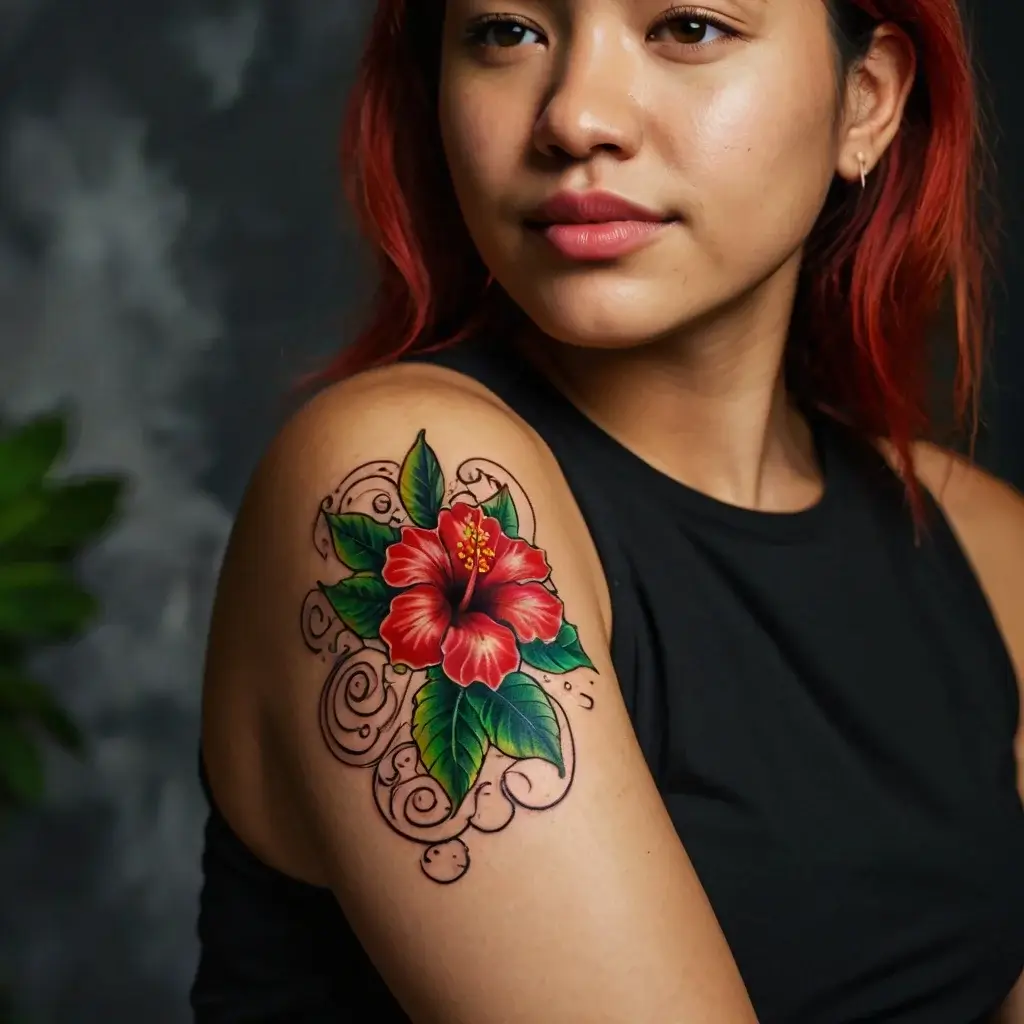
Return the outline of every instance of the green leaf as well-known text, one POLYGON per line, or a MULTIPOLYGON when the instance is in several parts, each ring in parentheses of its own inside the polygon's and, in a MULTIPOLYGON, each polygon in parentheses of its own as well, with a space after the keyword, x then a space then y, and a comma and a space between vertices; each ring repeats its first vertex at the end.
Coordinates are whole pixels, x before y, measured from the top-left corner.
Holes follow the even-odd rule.
POLYGON ((116 516, 125 487, 123 479, 109 477, 97 477, 84 480, 44 486, 7 506, 0 505, 0 543, 6 550, 7 557, 36 560, 42 556, 73 553, 102 532, 116 516))
POLYGON ((444 496, 444 479, 440 464, 435 454, 425 439, 425 431, 421 430, 402 464, 399 479, 399 489, 401 500, 413 523, 417 526, 432 529, 436 527, 444 496))
POLYGON ((66 441, 66 425, 61 416, 45 416, 37 419, 0 438, 0 502, 8 501, 40 484, 63 451, 66 441))
POLYGON ((320 589, 346 627, 363 639, 378 638, 380 625, 389 612, 391 601, 397 592, 386 585, 379 575, 367 572, 355 574, 335 584, 320 584, 320 589))
POLYGON ((125 480, 106 476, 64 483, 49 487, 44 492, 48 508, 40 521, 27 534, 25 540, 31 545, 46 549, 57 549, 80 546, 103 532, 117 515, 125 489, 125 480))
POLYGON ((363 513, 347 513, 339 515, 328 514, 327 518, 336 554, 341 562, 356 572, 380 572, 384 566, 387 547, 400 540, 400 530, 382 523, 363 513))
POLYGON ((42 798, 45 788, 45 778, 42 760, 38 746, 29 734, 12 722, 0 720, 0 787, 20 803, 36 803, 42 798))
POLYGON ((576 628, 568 622, 564 622, 553 643, 544 643, 538 640, 520 644, 520 653, 524 662, 534 668, 550 673, 563 674, 580 667, 594 668, 593 664, 581 646, 576 628))
POLYGON ((83 735, 67 713, 58 704, 54 696, 48 688, 33 680, 13 672, 0 670, 0 715, 11 715, 26 718, 36 723, 60 746, 74 753, 81 753, 85 746, 83 735))
POLYGON ((563 777, 565 772, 558 721, 550 699, 540 684, 528 675, 518 672, 507 675, 496 692, 480 682, 473 683, 467 690, 467 698, 477 713, 491 743, 505 754, 516 759, 539 758, 554 764, 563 777))
POLYGON ((503 485, 497 493, 481 505, 485 514, 498 520, 504 533, 511 538, 519 538, 519 523, 518 514, 512 497, 507 485, 503 485))
POLYGON ((76 584, 66 568, 50 563, 0 563, 0 636, 4 635, 27 639, 52 638, 69 635, 81 629, 96 611, 96 600, 76 584))
POLYGON ((44 518, 47 512, 47 503, 42 493, 38 491, 22 494, 7 502, 0 504, 0 547, 21 539, 44 518))
POLYGON ((487 733, 465 689, 449 679, 438 670, 433 670, 428 680, 415 695, 412 734, 427 772, 440 784, 451 801, 454 814, 477 780, 489 745, 487 733))

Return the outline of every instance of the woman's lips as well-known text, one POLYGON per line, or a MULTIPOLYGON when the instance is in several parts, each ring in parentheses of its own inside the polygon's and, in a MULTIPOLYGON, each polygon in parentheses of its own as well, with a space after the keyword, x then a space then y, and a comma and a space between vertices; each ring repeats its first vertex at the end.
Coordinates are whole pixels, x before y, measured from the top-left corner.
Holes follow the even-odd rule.
POLYGON ((540 234, 560 253, 567 258, 579 261, 608 261, 633 253, 652 242, 675 218, 610 192, 564 190, 551 196, 538 206, 527 220, 527 225, 540 234))
POLYGON ((563 223, 538 226, 537 230, 562 256, 579 261, 607 261, 623 257, 637 251, 652 242, 672 222, 664 221, 642 221, 624 220, 599 223, 563 223))

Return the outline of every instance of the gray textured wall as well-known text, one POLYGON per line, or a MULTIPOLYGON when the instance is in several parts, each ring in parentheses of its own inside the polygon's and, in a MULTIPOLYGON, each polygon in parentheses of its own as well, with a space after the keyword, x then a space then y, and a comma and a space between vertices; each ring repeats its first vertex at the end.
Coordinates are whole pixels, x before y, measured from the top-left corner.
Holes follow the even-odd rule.
MULTIPOLYGON (((102 625, 76 648, 47 655, 42 668, 86 725, 94 747, 87 765, 54 758, 52 796, 44 811, 23 821, 0 845, 0 960, 13 970, 24 1006, 38 1024, 185 1024, 186 992, 195 961, 194 916, 203 807, 195 780, 199 676, 205 620, 218 560, 244 480, 286 407, 288 385, 339 341, 363 276, 338 215, 335 154, 339 112, 370 0, 0 0, 0 411, 17 416, 71 398, 81 417, 74 469, 128 469, 135 483, 128 517, 83 568, 108 608, 102 625)), ((999 391, 992 406, 996 465, 1019 482, 1024 480, 1023 418, 1011 401, 1024 379, 1024 359, 1018 345, 1024 302, 1010 291, 1000 302, 999 391)), ((1024 19, 1017 4, 987 4, 980 34, 996 85, 1013 83, 1024 19)), ((1006 180, 1021 182, 1022 108, 996 89, 1005 128, 998 149, 1006 180)), ((1020 221, 1010 186, 1008 280, 1020 274, 1020 221)))
POLYGON ((368 5, 356 0, 272 0, 225 5, 178 0, 0 0, 0 409, 15 416, 71 398, 81 419, 74 469, 128 469, 134 482, 129 516, 83 568, 108 609, 103 624, 81 645, 46 658, 45 669, 87 727, 94 747, 88 765, 55 758, 51 802, 0 843, 0 959, 14 974, 34 1022, 178 1024, 187 1020, 185 993, 194 965, 194 915, 203 806, 195 781, 199 673, 206 614, 221 550, 244 480, 284 410, 288 386, 341 338, 338 315, 349 309, 358 274, 352 247, 339 229, 335 143, 338 118, 368 5))

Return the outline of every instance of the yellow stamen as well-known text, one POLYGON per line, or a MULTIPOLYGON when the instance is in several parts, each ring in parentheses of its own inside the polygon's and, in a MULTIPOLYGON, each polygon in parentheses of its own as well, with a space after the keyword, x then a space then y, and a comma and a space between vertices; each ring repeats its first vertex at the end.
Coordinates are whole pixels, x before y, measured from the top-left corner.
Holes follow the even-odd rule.
MULTIPOLYGON (((482 526, 482 510, 476 509, 477 521, 473 522, 473 513, 468 513, 463 525, 463 535, 467 552, 465 556, 461 550, 457 552, 465 567, 471 574, 464 594, 458 609, 463 611, 469 606, 479 574, 486 573, 491 567, 486 558, 494 558, 494 551, 487 546, 491 536, 482 526)), ((463 542, 458 541, 458 548, 462 550, 463 542)))

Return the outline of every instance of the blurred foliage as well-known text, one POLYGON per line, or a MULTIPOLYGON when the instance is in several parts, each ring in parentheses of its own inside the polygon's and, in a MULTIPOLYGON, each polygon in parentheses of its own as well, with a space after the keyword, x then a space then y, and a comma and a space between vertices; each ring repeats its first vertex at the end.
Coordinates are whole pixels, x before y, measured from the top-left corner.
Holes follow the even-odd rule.
MULTIPOLYGON (((0 427, 0 824, 14 812, 41 801, 45 787, 43 745, 49 741, 72 753, 83 754, 85 745, 81 731, 45 685, 32 677, 28 662, 41 645, 72 640, 81 634, 98 610, 96 601, 74 578, 73 563, 82 548, 98 537, 116 517, 125 482, 115 477, 54 478, 53 471, 66 450, 68 429, 63 415, 44 416, 17 428, 0 427)), ((0 982, 0 1024, 13 1020, 9 996, 0 982)))
POLYGON ((73 579, 72 564, 76 554, 106 528, 116 514, 124 483, 119 478, 53 479, 52 470, 67 446, 67 426, 64 417, 49 416, 0 434, 0 814, 41 800, 45 788, 41 741, 47 739, 72 752, 81 753, 84 741, 78 729, 45 685, 31 678, 27 665, 30 654, 41 644, 69 640, 80 634, 97 611, 96 600, 73 579))

